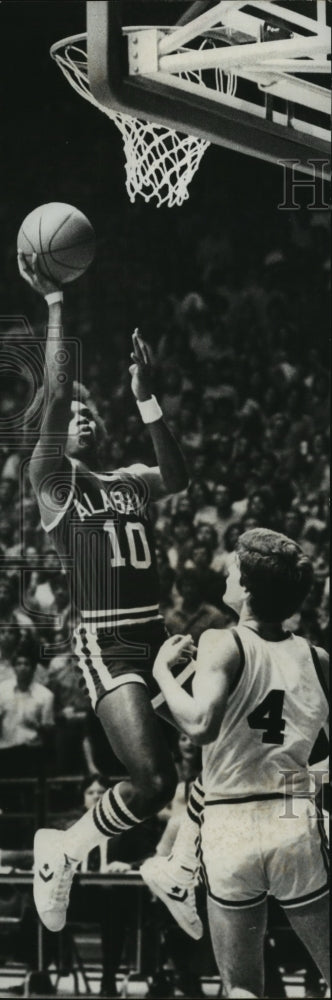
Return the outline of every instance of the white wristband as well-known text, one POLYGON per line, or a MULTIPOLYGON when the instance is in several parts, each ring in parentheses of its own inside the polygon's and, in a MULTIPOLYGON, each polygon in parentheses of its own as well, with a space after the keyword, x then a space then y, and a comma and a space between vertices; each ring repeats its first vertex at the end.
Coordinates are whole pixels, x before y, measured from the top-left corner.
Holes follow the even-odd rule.
POLYGON ((59 302, 63 302, 63 293, 60 289, 56 291, 52 292, 44 296, 45 300, 48 304, 49 305, 59 302))
POLYGON ((149 424, 157 421, 162 418, 163 414, 154 394, 149 399, 142 401, 136 400, 136 401, 142 420, 144 424, 149 424))

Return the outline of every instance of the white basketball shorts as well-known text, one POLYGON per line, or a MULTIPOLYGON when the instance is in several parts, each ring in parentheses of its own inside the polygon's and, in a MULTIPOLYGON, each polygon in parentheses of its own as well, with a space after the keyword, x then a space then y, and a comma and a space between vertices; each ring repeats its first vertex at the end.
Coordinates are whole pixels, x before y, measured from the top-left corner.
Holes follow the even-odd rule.
POLYGON ((264 901, 268 893, 272 893, 284 908, 296 907, 307 904, 328 892, 328 864, 327 841, 322 814, 317 811, 314 801, 307 798, 294 798, 286 804, 284 798, 270 798, 259 800, 206 802, 201 829, 201 845, 202 865, 209 897, 221 906, 234 909, 250 907, 264 901))

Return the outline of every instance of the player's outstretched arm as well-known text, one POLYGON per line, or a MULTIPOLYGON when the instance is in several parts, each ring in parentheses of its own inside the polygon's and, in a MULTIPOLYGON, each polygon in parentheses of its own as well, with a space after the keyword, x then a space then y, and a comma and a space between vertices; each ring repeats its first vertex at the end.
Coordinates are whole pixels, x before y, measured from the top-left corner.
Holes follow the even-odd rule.
POLYGON ((148 347, 136 329, 133 336, 133 344, 132 363, 129 370, 132 378, 132 390, 139 408, 143 421, 147 424, 152 440, 164 489, 168 493, 175 493, 180 492, 188 486, 188 475, 183 455, 178 445, 163 419, 162 412, 152 393, 152 371, 151 360, 148 347))
POLYGON ((153 667, 153 675, 159 685, 178 728, 187 734, 193 742, 202 745, 213 742, 217 737, 226 707, 230 689, 240 667, 239 651, 230 630, 208 629, 201 637, 198 644, 196 673, 194 677, 192 695, 186 692, 171 672, 172 667, 182 653, 186 652, 192 655, 193 647, 191 636, 175 635, 166 640, 158 654, 153 667))
POLYGON ((32 484, 37 491, 47 476, 62 466, 70 415, 73 376, 70 354, 67 344, 64 352, 63 335, 63 295, 61 290, 50 280, 43 275, 39 268, 37 254, 33 254, 31 262, 27 260, 22 252, 18 250, 18 266, 21 275, 33 289, 45 299, 48 309, 48 318, 44 373, 44 404, 40 437, 32 455, 30 463, 30 473, 32 484), (59 454, 55 455, 57 449, 59 454))

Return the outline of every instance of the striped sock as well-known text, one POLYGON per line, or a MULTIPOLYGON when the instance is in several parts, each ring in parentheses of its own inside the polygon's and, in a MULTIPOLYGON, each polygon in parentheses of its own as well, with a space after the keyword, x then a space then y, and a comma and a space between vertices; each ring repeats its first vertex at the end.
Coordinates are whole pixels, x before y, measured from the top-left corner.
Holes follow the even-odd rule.
POLYGON ((118 784, 112 789, 107 790, 93 809, 93 816, 94 822, 99 832, 107 837, 113 836, 122 833, 141 821, 136 818, 130 811, 123 801, 120 793, 118 784))
POLYGON ((64 850, 72 857, 81 862, 92 849, 103 844, 106 838, 117 836, 134 826, 142 822, 131 812, 123 801, 118 784, 112 789, 107 790, 94 808, 89 810, 71 827, 64 833, 65 843, 64 850))
POLYGON ((204 806, 205 795, 200 776, 196 778, 196 779, 192 787, 188 801, 187 810, 189 816, 196 825, 200 826, 202 813, 204 806))
POLYGON ((196 881, 199 875, 200 864, 199 857, 200 833, 200 824, 201 816, 204 806, 204 792, 200 778, 197 778, 194 783, 189 796, 187 807, 187 811, 180 825, 173 847, 172 852, 169 858, 172 866, 172 870, 177 877, 178 881, 184 882, 189 882, 196 881))

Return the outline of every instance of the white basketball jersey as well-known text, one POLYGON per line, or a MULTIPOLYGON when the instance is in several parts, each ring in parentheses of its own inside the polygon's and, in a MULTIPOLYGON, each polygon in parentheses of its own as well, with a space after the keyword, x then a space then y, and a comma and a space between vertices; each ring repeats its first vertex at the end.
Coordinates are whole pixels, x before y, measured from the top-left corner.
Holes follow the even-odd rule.
POLYGON ((242 672, 234 691, 230 694, 218 737, 215 742, 203 748, 203 778, 206 800, 247 798, 283 794, 287 791, 300 794, 310 789, 308 759, 319 732, 328 715, 328 702, 319 677, 319 662, 315 665, 316 656, 305 639, 288 633, 279 641, 267 641, 249 627, 240 625, 233 631, 242 653, 242 672))

